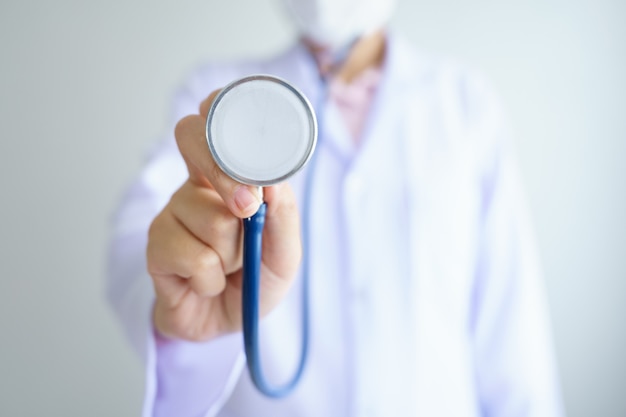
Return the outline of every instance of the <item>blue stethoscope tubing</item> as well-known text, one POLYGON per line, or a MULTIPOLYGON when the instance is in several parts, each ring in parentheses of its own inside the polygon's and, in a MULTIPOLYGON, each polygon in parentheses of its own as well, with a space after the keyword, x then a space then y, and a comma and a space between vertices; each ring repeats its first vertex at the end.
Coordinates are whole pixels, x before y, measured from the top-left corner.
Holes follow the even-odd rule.
POLYGON ((258 390, 268 397, 279 398, 286 396, 296 387, 304 371, 308 355, 309 341, 309 245, 309 212, 313 166, 316 157, 309 160, 311 165, 306 180, 303 217, 303 230, 304 248, 302 262, 302 318, 302 336, 300 358, 295 372, 289 381, 279 386, 271 385, 266 379, 262 370, 259 347, 259 310, 260 272, 262 252, 262 236, 267 208, 267 204, 263 202, 256 214, 243 220, 243 231, 244 235, 243 256, 242 308, 244 348, 247 360, 247 365, 251 379, 258 390))
POLYGON ((308 164, 308 170, 305 178, 302 220, 303 240, 301 310, 302 329, 300 357, 295 373, 284 385, 273 385, 268 382, 262 370, 259 346, 259 308, 260 272, 262 257, 262 236, 267 208, 267 203, 262 203, 258 211, 251 217, 243 220, 243 263, 242 310, 244 348, 247 360, 247 365, 252 382, 261 393, 271 398, 281 398, 292 392, 299 382, 303 374, 307 360, 309 347, 310 323, 309 292, 310 252, 310 212, 313 184, 313 180, 318 152, 314 152, 308 164))

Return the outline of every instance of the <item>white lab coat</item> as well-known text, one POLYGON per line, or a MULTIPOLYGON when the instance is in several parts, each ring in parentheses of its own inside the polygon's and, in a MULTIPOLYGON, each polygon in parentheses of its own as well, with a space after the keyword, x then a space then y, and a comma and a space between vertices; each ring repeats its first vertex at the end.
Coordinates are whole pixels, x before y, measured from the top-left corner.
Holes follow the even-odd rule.
MULTIPOLYGON (((293 83, 308 96, 320 115, 320 140, 311 211, 311 351, 304 378, 293 395, 279 401, 265 398, 255 391, 246 372, 240 333, 205 343, 179 342, 156 348, 149 315, 154 297, 144 260, 147 226, 186 177, 186 169, 170 136, 155 150, 137 182, 131 188, 116 217, 111 252, 108 294, 130 338, 146 360, 146 397, 144 415, 301 416, 558 416, 562 414, 540 273, 505 118, 493 93, 480 77, 457 64, 417 55, 402 40, 390 35, 383 76, 359 147, 355 147, 336 108, 324 98, 324 88, 308 51, 300 45, 269 61, 205 66, 192 76, 186 88, 175 98, 173 122, 197 110, 198 103, 213 90, 237 78, 254 73, 275 74, 293 83)), ((300 288, 298 280, 285 300, 261 325, 263 366, 271 381, 284 381, 293 372, 299 352, 300 328, 300 288)), ((291 182, 301 203, 304 172, 291 182)))

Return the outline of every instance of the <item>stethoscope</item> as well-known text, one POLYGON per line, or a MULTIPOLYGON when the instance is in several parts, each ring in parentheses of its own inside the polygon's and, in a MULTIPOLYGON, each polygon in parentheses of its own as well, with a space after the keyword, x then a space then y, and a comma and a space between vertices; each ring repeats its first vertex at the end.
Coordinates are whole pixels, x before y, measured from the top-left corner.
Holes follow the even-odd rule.
MULTIPOLYGON (((214 99, 207 118, 206 135, 209 148, 216 163, 225 173, 238 182, 260 188, 277 184, 291 177, 312 160, 317 141, 318 128, 314 109, 306 97, 296 88, 278 77, 266 75, 252 75, 230 83, 214 99)), ((283 385, 276 386, 269 383, 262 372, 259 348, 259 295, 262 237, 267 205, 263 202, 256 214, 243 220, 243 265, 242 308, 244 348, 250 377, 257 389, 266 396, 278 398, 289 394, 297 385, 303 374, 308 354, 309 318, 308 274, 309 270, 308 244, 309 226, 308 212, 310 205, 312 175, 306 175, 305 186, 303 222, 304 251, 302 265, 302 339, 299 363, 293 376, 283 385)))

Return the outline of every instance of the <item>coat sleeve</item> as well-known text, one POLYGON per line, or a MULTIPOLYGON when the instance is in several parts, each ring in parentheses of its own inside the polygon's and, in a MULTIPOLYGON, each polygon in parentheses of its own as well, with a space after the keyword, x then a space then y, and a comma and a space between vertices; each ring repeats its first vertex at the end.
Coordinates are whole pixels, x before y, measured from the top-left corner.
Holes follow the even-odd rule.
POLYGON ((513 152, 511 138, 498 101, 487 87, 479 84, 476 94, 480 99, 475 108, 480 115, 479 132, 485 140, 483 151, 481 188, 482 196, 477 268, 472 298, 471 329, 477 386, 481 407, 485 416, 553 417, 563 415, 560 392, 552 344, 547 305, 528 209, 523 193, 519 170, 513 152))
MULTIPOLYGON (((167 203, 172 194, 187 178, 186 167, 177 149, 171 132, 153 151, 139 176, 126 192, 112 220, 112 235, 109 247, 108 268, 106 286, 108 299, 128 338, 144 362, 146 379, 143 416, 210 416, 216 414, 228 397, 240 375, 244 364, 241 336, 237 334, 222 337, 213 341, 201 343, 167 340, 156 335, 152 321, 152 310, 155 297, 151 279, 147 272, 145 255, 148 229, 153 219, 167 203)), ((227 82, 232 76, 226 70, 219 73, 205 71, 191 78, 190 84, 175 96, 172 121, 169 131, 173 132, 176 121, 189 114, 197 113, 199 104, 211 91, 227 82)))

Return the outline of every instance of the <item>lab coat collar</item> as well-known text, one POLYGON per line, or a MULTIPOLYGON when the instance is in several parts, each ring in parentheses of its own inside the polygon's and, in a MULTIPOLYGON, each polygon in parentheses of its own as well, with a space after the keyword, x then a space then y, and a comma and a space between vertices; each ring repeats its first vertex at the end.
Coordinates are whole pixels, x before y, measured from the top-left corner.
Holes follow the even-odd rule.
POLYGON ((368 117, 362 133, 360 147, 355 154, 353 164, 355 169, 369 171, 373 170, 372 161, 376 160, 376 155, 381 155, 390 147, 392 138, 404 138, 403 134, 398 135, 394 130, 401 126, 398 119, 405 113, 401 110, 406 104, 410 88, 414 84, 416 73, 416 60, 413 52, 403 39, 390 31, 387 36, 386 54, 382 70, 382 77, 369 111, 375 117, 368 117))

